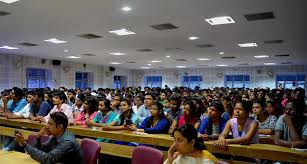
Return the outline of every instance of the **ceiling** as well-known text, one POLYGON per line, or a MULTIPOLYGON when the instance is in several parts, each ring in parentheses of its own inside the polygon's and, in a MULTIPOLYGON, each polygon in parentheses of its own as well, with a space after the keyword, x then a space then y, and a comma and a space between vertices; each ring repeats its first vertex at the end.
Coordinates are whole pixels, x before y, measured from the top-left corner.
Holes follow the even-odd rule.
POLYGON ((260 66, 272 61, 278 65, 282 64, 299 65, 307 63, 306 53, 307 49, 307 22, 306 18, 307 12, 307 2, 303 0, 291 1, 285 0, 175 0, 63 0, 21 0, 11 4, 0 2, 0 11, 12 13, 5 16, 0 16, 0 47, 6 45, 20 48, 16 50, 0 49, 0 54, 15 54, 50 59, 68 60, 80 63, 111 65, 110 62, 123 63, 115 66, 128 69, 139 69, 150 64, 152 68, 176 68, 176 66, 199 67, 215 67, 220 64, 226 64, 230 66, 241 66, 247 64, 251 66, 260 66), (237 23, 212 26, 203 19, 218 16, 231 16, 237 23), (275 19, 270 19, 254 21, 248 21, 243 15, 266 12, 273 12, 275 19), (171 23, 179 28, 160 31, 154 29, 150 26, 165 23, 171 23), (119 36, 110 33, 107 31, 122 29, 123 27, 136 33, 135 35, 119 36), (251 42, 257 43, 259 47, 241 48, 236 44, 251 42), (43 40, 55 38, 67 41, 67 43, 59 44, 48 43, 43 40), (80 34, 95 34, 103 37, 95 39, 88 39, 79 37, 80 34), (284 40, 279 44, 263 44, 270 40, 284 40), (37 46, 29 47, 18 45, 20 43, 30 43, 37 44, 37 46), (263 59, 255 59, 254 55, 267 55, 270 57, 263 59), (108 53, 121 52, 127 54, 124 56, 115 56, 108 53), (200 44, 211 44, 215 46, 202 48, 196 46, 200 44), (129 6, 133 10, 126 12, 120 9, 125 6, 129 6), (83 57, 79 59, 66 59, 70 55, 83 57), (199 40, 188 40, 189 36, 198 36, 199 40), (282 55, 289 53, 289 57, 276 57, 273 55, 282 55), (200 61, 196 58, 209 58, 211 61, 200 61), (154 51, 139 52, 138 49, 150 49, 154 51), (234 59, 222 59, 223 56, 234 56, 234 59), (150 63, 151 59, 163 61, 159 63, 150 63), (80 54, 93 54, 96 56, 85 56, 80 54), (188 61, 176 61, 176 59, 185 59, 188 61))

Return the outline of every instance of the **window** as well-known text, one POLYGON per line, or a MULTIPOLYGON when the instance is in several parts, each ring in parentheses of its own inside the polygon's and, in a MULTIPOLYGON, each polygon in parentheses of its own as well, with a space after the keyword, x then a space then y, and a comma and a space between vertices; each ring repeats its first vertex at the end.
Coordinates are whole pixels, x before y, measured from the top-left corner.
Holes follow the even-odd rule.
POLYGON ((88 87, 91 87, 89 86, 88 73, 84 72, 76 72, 76 76, 75 80, 76 79, 75 83, 75 87, 79 87, 83 90, 88 87))
POLYGON ((26 69, 27 75, 27 88, 44 88, 48 86, 48 80, 47 82, 48 76, 48 70, 44 69, 34 68, 28 68, 26 69))
POLYGON ((305 86, 305 75, 303 74, 280 74, 276 75, 276 87, 281 86, 284 88, 286 88, 290 89, 299 87, 304 88, 305 86))
POLYGON ((145 79, 145 86, 152 87, 150 88, 155 87, 160 87, 161 89, 162 85, 162 76, 146 76, 145 79))
POLYGON ((234 88, 250 88, 250 75, 226 75, 225 78, 225 87, 234 88))
POLYGON ((127 77, 125 76, 114 76, 113 88, 115 89, 119 89, 123 87, 127 87, 127 77))
POLYGON ((202 76, 183 76, 183 86, 188 87, 194 89, 197 85, 198 87, 200 86, 202 81, 203 81, 202 76))

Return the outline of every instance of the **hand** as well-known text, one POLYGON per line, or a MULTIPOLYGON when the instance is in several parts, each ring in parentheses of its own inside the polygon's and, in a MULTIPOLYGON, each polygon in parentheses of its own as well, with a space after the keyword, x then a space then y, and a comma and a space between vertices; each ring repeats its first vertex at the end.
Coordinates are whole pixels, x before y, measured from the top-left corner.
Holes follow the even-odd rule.
POLYGON ((132 124, 133 125, 128 126, 129 130, 133 131, 137 131, 137 129, 136 125, 132 124))
POLYGON ((218 147, 218 148, 223 150, 227 150, 228 145, 226 139, 219 139, 219 140, 212 143, 212 145, 218 147))
POLYGON ((42 135, 46 134, 49 135, 50 135, 50 131, 45 127, 43 128, 38 132, 36 133, 38 134, 36 134, 39 139, 42 135))
POLYGON ((7 112, 6 115, 7 118, 10 119, 14 119, 15 117, 16 116, 12 113, 7 112))
POLYGON ((20 132, 15 135, 15 139, 20 146, 23 147, 27 144, 26 143, 25 140, 23 136, 20 132))
POLYGON ((306 142, 304 141, 293 141, 292 144, 294 148, 298 148, 302 147, 306 145, 306 142))
POLYGON ((199 136, 198 137, 203 140, 206 141, 210 140, 209 139, 209 135, 207 134, 199 134, 199 136))
POLYGON ((39 116, 37 121, 42 122, 46 122, 45 118, 41 116, 39 116))
POLYGON ((291 116, 287 114, 285 114, 285 116, 283 120, 288 126, 292 126, 293 125, 292 122, 292 116, 291 116))
POLYGON ((174 162, 172 161, 175 160, 179 155, 179 154, 176 149, 176 143, 172 143, 174 144, 169 148, 168 153, 168 162, 170 163, 174 162))
POLYGON ((95 125, 92 123, 94 122, 89 119, 88 119, 85 121, 86 125, 95 125))

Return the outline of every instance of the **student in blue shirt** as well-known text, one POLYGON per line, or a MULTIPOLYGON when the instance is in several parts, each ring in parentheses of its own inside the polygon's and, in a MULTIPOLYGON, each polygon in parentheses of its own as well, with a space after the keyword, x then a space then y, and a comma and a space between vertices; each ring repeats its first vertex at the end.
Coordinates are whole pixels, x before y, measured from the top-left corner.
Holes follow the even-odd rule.
POLYGON ((214 140, 218 139, 219 134, 221 134, 228 120, 221 116, 224 112, 224 108, 222 104, 218 101, 214 101, 209 105, 208 116, 209 117, 207 117, 201 121, 201 124, 199 129, 198 130, 199 134, 198 137, 204 140, 214 140))
POLYGON ((144 121, 138 126, 134 125, 128 126, 131 131, 143 132, 151 134, 166 134, 168 131, 170 124, 169 122, 164 115, 163 110, 163 105, 158 102, 154 102, 150 109, 151 116, 146 117, 144 121))
POLYGON ((47 101, 44 100, 44 95, 43 91, 39 90, 38 90, 34 92, 33 99, 33 104, 31 108, 30 109, 30 117, 29 117, 32 121, 36 121, 39 120, 40 117, 44 117, 48 115, 48 114, 52 109, 52 108, 47 101))
POLYGON ((3 111, 6 112, 15 113, 21 110, 25 106, 27 105, 27 101, 23 98, 24 94, 23 90, 19 88, 15 87, 14 87, 11 92, 10 94, 11 100, 7 101, 6 102, 6 98, 3 102, 3 111))

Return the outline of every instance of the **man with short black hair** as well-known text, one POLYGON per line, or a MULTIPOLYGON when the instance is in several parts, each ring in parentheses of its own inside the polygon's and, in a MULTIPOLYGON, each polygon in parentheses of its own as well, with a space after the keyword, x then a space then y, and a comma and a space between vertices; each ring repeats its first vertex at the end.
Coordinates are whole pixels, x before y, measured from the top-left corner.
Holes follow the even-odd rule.
POLYGON ((36 132, 37 137, 32 145, 29 144, 28 145, 23 136, 20 132, 16 134, 15 139, 19 145, 25 149, 32 158, 41 163, 47 164, 60 163, 67 163, 82 164, 84 163, 81 149, 79 144, 75 138, 73 134, 66 129, 68 125, 68 118, 64 113, 60 112, 56 112, 51 114, 46 126, 37 133, 36 132), (50 136, 49 140, 44 143, 41 143, 39 138, 45 134, 50 136))

